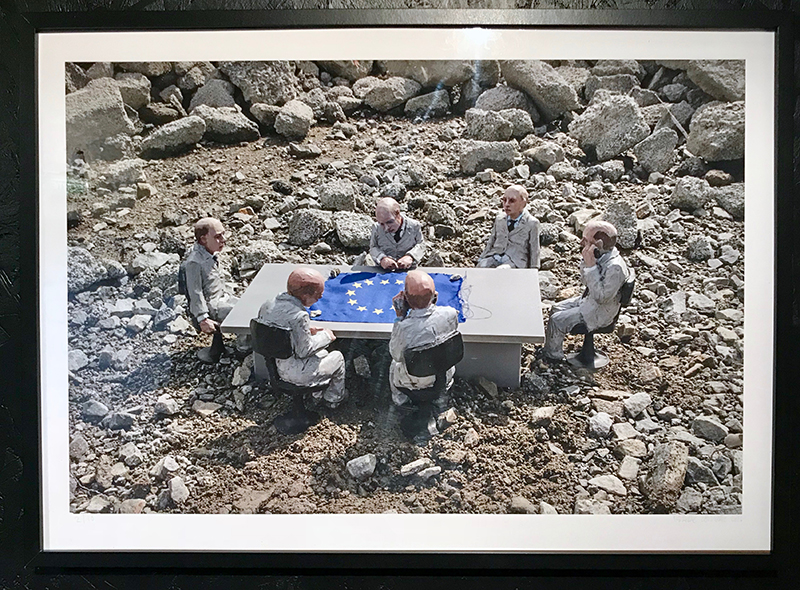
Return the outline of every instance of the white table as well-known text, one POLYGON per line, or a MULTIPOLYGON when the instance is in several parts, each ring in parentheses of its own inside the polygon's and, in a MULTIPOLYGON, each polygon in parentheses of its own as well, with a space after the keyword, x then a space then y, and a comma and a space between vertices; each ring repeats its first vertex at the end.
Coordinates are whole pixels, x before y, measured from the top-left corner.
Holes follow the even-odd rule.
MULTIPOLYGON (((465 301, 464 312, 466 321, 458 325, 465 344, 465 356, 457 367, 457 374, 464 378, 483 376, 503 387, 518 387, 520 383, 521 343, 544 343, 544 330, 537 269, 425 268, 425 272, 457 273, 464 277, 461 293, 465 301)), ((257 316, 260 306, 266 301, 285 291, 287 277, 296 266, 288 264, 265 264, 222 324, 222 331, 227 333, 248 334, 250 320, 257 316)), ((341 338, 388 339, 392 329, 394 316, 390 315, 388 323, 327 322, 312 320, 312 325, 327 327, 341 338)), ((359 271, 383 272, 380 268, 337 266, 342 272, 359 271)), ((308 265, 328 277, 333 265, 308 265)), ((263 360, 257 363, 257 373, 263 373, 263 360)))

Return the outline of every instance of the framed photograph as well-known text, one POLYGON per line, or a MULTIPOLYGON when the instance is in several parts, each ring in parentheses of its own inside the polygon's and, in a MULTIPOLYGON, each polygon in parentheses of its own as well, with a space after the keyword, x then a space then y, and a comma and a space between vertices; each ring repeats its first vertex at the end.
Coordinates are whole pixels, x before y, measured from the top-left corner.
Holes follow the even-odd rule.
MULTIPOLYGON (((37 326, 41 456, 41 563, 78 564, 91 552, 113 553, 130 565, 136 553, 203 552, 203 563, 310 563, 335 566, 343 554, 356 563, 400 564, 408 553, 421 565, 497 564, 530 567, 532 555, 550 567, 574 567, 573 556, 597 564, 597 554, 636 554, 640 564, 698 567, 692 556, 729 555, 724 567, 761 567, 774 551, 776 409, 782 405, 781 321, 789 326, 787 257, 780 254, 788 208, 787 133, 786 42, 777 19, 679 17, 525 11, 514 13, 341 12, 337 13, 188 15, 168 28, 151 14, 87 25, 61 16, 35 18, 37 209, 31 228, 38 275, 37 326), (509 186, 521 186, 539 234, 538 295, 496 290, 497 310, 534 304, 544 320, 540 340, 520 340, 511 388, 480 376, 456 379, 426 438, 405 438, 393 421, 386 339, 350 343, 344 349, 348 398, 300 435, 282 435, 271 423, 290 403, 257 376, 248 338, 226 334, 220 361, 205 365, 196 355, 212 338, 193 327, 190 303, 178 288, 179 265, 196 242, 195 222, 213 216, 224 225, 225 245, 216 260, 227 290, 241 298, 265 264, 350 266, 367 250, 377 199, 391 197, 421 226, 429 251, 421 266, 470 270, 478 262, 509 186), (632 299, 594 339, 610 364, 594 372, 543 358, 541 344, 548 319, 583 291, 581 269, 604 266, 581 257, 581 231, 593 218, 613 225, 616 250, 636 277, 632 299)), ((566 335, 564 353, 580 351, 584 336, 566 335)))

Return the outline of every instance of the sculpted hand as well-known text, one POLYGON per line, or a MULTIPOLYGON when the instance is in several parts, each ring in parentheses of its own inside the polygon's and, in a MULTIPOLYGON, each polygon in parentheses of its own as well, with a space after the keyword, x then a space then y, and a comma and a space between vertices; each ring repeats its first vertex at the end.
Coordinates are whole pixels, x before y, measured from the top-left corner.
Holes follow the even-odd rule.
POLYGON ((397 264, 400 269, 405 269, 409 268, 413 264, 414 260, 412 256, 406 255, 397 260, 397 264))
POLYGON ((393 270, 397 268, 397 262, 393 259, 387 256, 382 258, 380 264, 383 269, 388 270, 393 270))
POLYGON ((315 335, 320 332, 324 330, 324 328, 320 327, 310 326, 309 328, 311 335, 315 335))
POLYGON ((210 319, 211 318, 207 318, 199 323, 200 328, 202 332, 209 334, 216 332, 217 328, 217 323, 210 319))
POLYGON ((327 328, 323 328, 324 332, 328 334, 331 340, 332 341, 336 340, 336 338, 335 334, 331 330, 327 328))
POLYGON ((596 261, 594 253, 595 247, 594 243, 587 243, 584 247, 581 253, 584 260, 586 266, 590 267, 595 265, 596 261))

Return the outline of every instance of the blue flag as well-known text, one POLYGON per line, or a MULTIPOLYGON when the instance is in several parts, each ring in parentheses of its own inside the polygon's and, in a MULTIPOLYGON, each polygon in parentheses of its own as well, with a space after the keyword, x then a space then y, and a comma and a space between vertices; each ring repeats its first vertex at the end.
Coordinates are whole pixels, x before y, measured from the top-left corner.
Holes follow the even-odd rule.
MULTIPOLYGON (((340 273, 336 278, 326 280, 324 293, 321 299, 309 309, 322 311, 314 319, 322 321, 376 323, 392 323, 396 317, 392 304, 392 298, 404 289, 406 272, 385 273, 365 272, 340 273)), ((438 295, 437 306, 450 306, 458 312, 459 323, 465 321, 460 294, 463 278, 451 279, 451 275, 442 273, 431 273, 438 295)))

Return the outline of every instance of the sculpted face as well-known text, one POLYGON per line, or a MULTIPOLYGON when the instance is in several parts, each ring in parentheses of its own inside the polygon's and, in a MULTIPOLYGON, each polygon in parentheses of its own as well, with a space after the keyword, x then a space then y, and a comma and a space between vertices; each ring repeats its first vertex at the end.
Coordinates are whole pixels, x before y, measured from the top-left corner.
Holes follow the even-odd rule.
POLYGON ((200 238, 199 242, 204 246, 209 253, 214 254, 222 250, 225 244, 224 228, 221 222, 213 223, 206 234, 200 238))
POLYGON ((384 198, 379 201, 376 206, 376 222, 386 231, 390 233, 394 233, 400 228, 403 219, 399 209, 397 202, 390 198, 384 198))
POLYGON ((504 192, 502 203, 503 210, 510 218, 515 219, 523 212, 527 204, 527 191, 522 187, 518 185, 513 185, 504 192))

